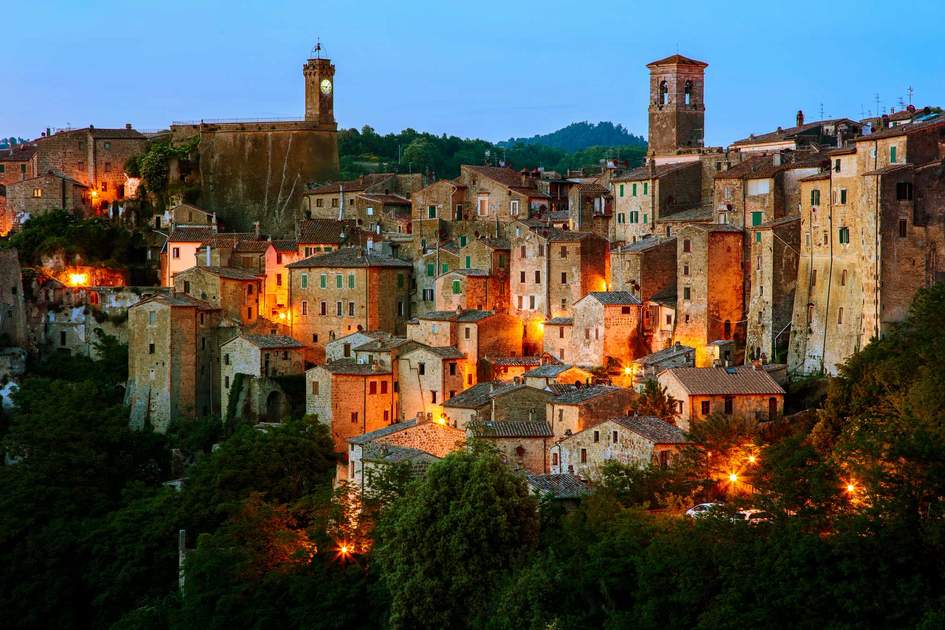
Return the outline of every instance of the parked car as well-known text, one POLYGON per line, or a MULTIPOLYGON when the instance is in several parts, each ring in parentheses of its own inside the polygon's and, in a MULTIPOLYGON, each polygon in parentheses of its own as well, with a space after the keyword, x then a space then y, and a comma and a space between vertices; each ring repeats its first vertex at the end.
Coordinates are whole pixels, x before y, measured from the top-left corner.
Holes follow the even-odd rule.
POLYGON ((700 518, 708 515, 715 511, 716 511, 723 507, 723 504, 719 503, 704 503, 696 505, 685 512, 685 515, 690 518, 700 518))
POLYGON ((749 508, 737 511, 733 517, 733 522, 746 522, 750 525, 754 525, 760 523, 770 522, 771 518, 771 514, 762 510, 749 508))

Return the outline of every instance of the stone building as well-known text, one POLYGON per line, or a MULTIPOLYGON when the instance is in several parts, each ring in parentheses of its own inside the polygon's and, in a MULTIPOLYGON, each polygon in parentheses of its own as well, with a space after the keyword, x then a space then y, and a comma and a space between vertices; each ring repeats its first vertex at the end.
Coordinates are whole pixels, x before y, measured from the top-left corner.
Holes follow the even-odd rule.
POLYGON ((289 307, 289 271, 286 266, 304 258, 299 254, 297 242, 292 240, 270 240, 267 245, 264 257, 264 289, 260 307, 262 316, 282 324, 288 324, 289 307))
POLYGON ((575 302, 572 336, 568 360, 573 364, 593 368, 615 368, 621 371, 631 363, 634 358, 647 353, 642 333, 642 314, 641 301, 628 291, 592 292, 575 302))
POLYGON ((305 88, 305 119, 293 121, 244 121, 238 122, 200 121, 171 124, 170 137, 176 143, 183 143, 199 137, 193 176, 200 191, 199 205, 213 212, 231 228, 244 229, 258 220, 268 232, 288 234, 301 206, 306 187, 337 178, 339 163, 337 143, 337 127, 333 112, 335 66, 316 52, 315 57, 307 60, 302 69, 305 88))
POLYGON ((413 345, 402 348, 398 353, 398 380, 402 418, 421 417, 437 420, 443 416, 443 404, 464 390, 467 376, 466 356, 454 347, 448 346, 432 346, 414 342, 413 345))
POLYGON ((700 225, 693 224, 682 228, 677 237, 677 310, 674 335, 674 341, 696 348, 696 362, 697 366, 712 365, 705 347, 715 340, 744 340, 744 310, 742 257, 743 245, 743 231, 738 227, 718 224, 700 225))
POLYGON ((348 439, 391 425, 395 420, 395 384, 391 370, 376 363, 360 363, 354 359, 339 359, 306 370, 306 412, 330 428, 336 452, 346 453, 348 439))
POLYGON ((495 422, 544 420, 544 406, 555 395, 543 386, 538 387, 516 380, 507 382, 491 381, 478 383, 448 400, 443 406, 443 412, 448 424, 464 430, 472 423, 478 421, 488 421, 495 422))
POLYGON ((613 243, 633 243, 655 235, 658 221, 674 214, 701 206, 701 168, 698 162, 676 162, 657 165, 651 161, 648 165, 635 169, 624 175, 614 178, 612 184, 614 199, 614 216, 609 237, 613 243))
POLYGON ((308 359, 320 363, 324 358, 324 348, 326 343, 336 337, 360 330, 379 330, 403 335, 408 317, 411 263, 359 247, 345 247, 332 252, 313 256, 288 265, 289 279, 290 324, 293 337, 310 349, 308 359))
POLYGON ((880 337, 889 326, 905 317, 917 289, 931 285, 943 270, 945 236, 942 225, 945 202, 941 163, 945 141, 945 120, 938 119, 881 130, 855 139, 855 153, 844 152, 833 155, 829 172, 802 181, 801 235, 797 290, 794 304, 788 362, 790 372, 804 374, 826 372, 834 374, 841 363, 875 337, 880 337))
POLYGON ((441 243, 436 242, 428 244, 424 241, 414 260, 414 272, 415 284, 411 312, 415 315, 421 315, 432 310, 436 310, 436 290, 437 278, 441 275, 460 268, 459 246, 453 240, 441 243))
POLYGON ((569 433, 574 434, 598 423, 604 419, 627 414, 629 405, 636 396, 635 392, 630 389, 601 385, 592 385, 570 389, 551 399, 546 405, 546 417, 555 437, 559 439, 569 433))
POLYGON ((650 72, 650 94, 648 136, 648 150, 651 155, 673 154, 680 148, 697 148, 703 146, 705 109, 704 96, 704 72, 708 64, 677 54, 646 65, 650 72))
POLYGON ((18 253, 16 249, 0 250, 0 346, 17 346, 24 347, 28 344, 26 311, 21 269, 18 258, 18 253))
POLYGON ((800 247, 800 219, 798 215, 791 215, 763 223, 753 227, 749 233, 750 249, 748 261, 750 282, 746 328, 746 346, 748 356, 753 359, 765 359, 776 362, 782 362, 786 360, 797 282, 798 258, 800 247))
POLYGON ((613 215, 613 206, 614 200, 610 188, 595 179, 594 181, 583 182, 571 187, 568 194, 568 228, 577 231, 585 231, 598 234, 607 239, 610 235, 609 229, 599 229, 602 224, 609 228, 610 219, 613 215))
POLYGON ((41 215, 52 210, 63 209, 84 215, 91 207, 92 196, 87 186, 76 180, 50 172, 32 178, 19 181, 6 185, 6 200, 9 211, 15 215, 25 214, 30 215, 41 215))
POLYGON ((841 118, 810 122, 805 122, 803 111, 798 111, 795 126, 787 128, 778 127, 775 131, 759 134, 752 134, 747 138, 736 141, 730 146, 734 150, 745 154, 770 153, 785 150, 789 151, 814 147, 842 147, 844 143, 859 135, 863 128, 862 124, 846 118, 841 118))
POLYGON ((650 416, 623 416, 608 419, 592 427, 563 438, 550 448, 551 474, 574 474, 583 479, 600 480, 601 468, 610 461, 640 468, 650 467, 664 469, 670 466, 680 450, 688 441, 684 432, 677 427, 658 418, 650 416))
POLYGON ((542 389, 549 388, 555 385, 589 385, 594 377, 592 372, 573 365, 562 364, 548 364, 540 366, 526 372, 523 376, 524 384, 542 389))
POLYGON ((378 221, 386 204, 402 207, 404 201, 410 206, 409 197, 416 191, 422 189, 423 177, 419 174, 399 174, 387 172, 366 174, 353 180, 337 181, 314 187, 304 192, 301 208, 303 216, 309 219, 323 219, 360 221, 359 225, 378 221), (367 208, 373 209, 369 214, 367 208))
POLYGON ((187 203, 180 203, 153 217, 155 229, 160 230, 172 231, 176 227, 208 227, 216 225, 216 216, 212 213, 187 203))
POLYGON ((543 474, 549 471, 548 451, 553 435, 548 423, 543 420, 516 420, 514 421, 475 421, 467 425, 466 432, 469 439, 478 439, 495 447, 504 463, 516 471, 526 471, 533 474, 543 474))
POLYGON ((198 250, 216 234, 216 225, 203 227, 175 226, 170 233, 160 253, 160 272, 161 286, 172 287, 175 275, 198 264, 197 255, 198 250))
POLYGON ((160 432, 166 431, 171 422, 219 414, 219 347, 225 332, 218 327, 223 311, 206 302, 181 293, 158 293, 135 304, 128 311, 129 379, 126 390, 126 402, 130 408, 130 422, 133 427, 141 427, 148 423, 160 432))
POLYGON ((220 376, 222 381, 220 409, 224 418, 228 420, 246 419, 278 422, 286 418, 290 411, 286 393, 275 379, 280 376, 299 375, 304 373, 302 345, 290 337, 278 335, 258 335, 245 333, 222 344, 220 350, 221 357, 220 376))
POLYGON ((691 347, 677 343, 669 347, 635 359, 632 366, 635 386, 642 387, 647 380, 657 380, 658 375, 664 370, 677 367, 695 367, 695 349, 691 347))
POLYGON ((244 325, 252 326, 260 316, 260 297, 263 285, 263 278, 259 275, 232 267, 196 266, 176 274, 173 278, 174 292, 182 293, 206 302, 223 311, 224 316, 231 318, 244 325))
POLYGON ((667 394, 676 400, 678 408, 677 426, 687 431, 694 422, 700 421, 713 414, 735 415, 759 420, 773 420, 783 414, 784 390, 762 367, 751 365, 738 367, 712 367, 708 368, 692 367, 666 369, 658 375, 659 384, 666 388, 667 394))
POLYGON ((525 327, 524 338, 526 353, 532 353, 543 347, 543 322, 551 318, 573 316, 573 304, 591 291, 606 291, 609 259, 607 240, 591 233, 532 226, 519 222, 514 225, 511 256, 510 299, 509 312, 523 322, 525 327))
POLYGON ((16 213, 8 204, 7 186, 23 180, 30 179, 36 175, 34 167, 34 157, 36 150, 35 144, 18 144, 5 149, 0 149, 0 237, 6 236, 13 228, 17 221, 16 213))
POLYGON ((628 291, 645 303, 654 295, 669 289, 675 292, 677 273, 676 264, 677 246, 675 238, 653 237, 611 249, 611 277, 610 288, 614 291, 628 291))
POLYGON ((86 128, 66 130, 44 136, 36 140, 35 174, 52 174, 77 182, 88 189, 87 196, 89 205, 96 211, 107 210, 111 203, 125 199, 127 176, 123 169, 128 159, 144 152, 147 142, 145 136, 132 128, 130 124, 118 129, 104 129, 91 126, 86 128))
POLYGON ((363 491, 370 491, 372 478, 381 472, 384 466, 407 461, 412 463, 419 472, 431 463, 444 457, 452 451, 463 449, 465 441, 465 433, 457 429, 434 422, 421 422, 412 419, 348 439, 349 448, 347 454, 348 464, 344 475, 339 475, 339 479, 346 479, 356 485, 363 491))
POLYGON ((336 250, 345 245, 362 245, 363 235, 355 220, 340 220, 329 218, 316 218, 297 221, 295 231, 295 239, 297 243, 299 256, 303 258, 336 250))

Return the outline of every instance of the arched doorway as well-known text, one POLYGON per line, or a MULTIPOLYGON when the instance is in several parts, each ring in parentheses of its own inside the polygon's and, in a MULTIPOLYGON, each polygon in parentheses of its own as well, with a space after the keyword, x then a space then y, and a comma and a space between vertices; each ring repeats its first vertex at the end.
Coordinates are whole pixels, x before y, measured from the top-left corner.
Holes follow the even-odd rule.
POLYGON ((265 420, 268 422, 280 422, 287 414, 287 403, 284 394, 280 391, 274 390, 267 395, 266 404, 266 416, 265 420))

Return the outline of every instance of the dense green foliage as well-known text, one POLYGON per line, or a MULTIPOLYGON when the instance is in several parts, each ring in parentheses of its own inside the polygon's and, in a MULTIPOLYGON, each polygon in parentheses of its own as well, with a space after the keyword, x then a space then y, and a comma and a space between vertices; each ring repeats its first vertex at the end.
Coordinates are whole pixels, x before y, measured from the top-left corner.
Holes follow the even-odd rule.
MULTIPOLYGON (((377 491, 362 503, 346 485, 331 488, 332 444, 324 427, 305 418, 263 431, 206 420, 176 427, 166 436, 128 430, 120 399, 125 356, 122 347, 106 339, 98 362, 63 355, 34 366, 16 397, 16 410, 0 429, 7 460, 0 472, 0 597, 5 627, 227 628, 392 627, 593 628, 943 627, 945 617, 945 377, 938 366, 945 347, 945 287, 939 286, 919 293, 909 318, 849 361, 830 383, 821 409, 796 419, 759 423, 735 417, 713 416, 692 428, 693 445, 669 471, 607 464, 595 492, 574 506, 530 496, 521 477, 509 471, 496 454, 477 446, 434 463, 418 479, 408 466, 395 466, 372 481, 377 491), (171 476, 171 448, 193 455, 180 493, 161 484, 171 476), (680 516, 678 509, 709 498, 727 503, 713 515, 694 520, 680 516), (177 533, 184 528, 191 536, 183 589, 178 589, 177 533), (751 525, 733 517, 736 507, 763 507, 771 519, 751 525)), ((665 405, 665 394, 651 387, 646 405, 665 405)))
POLYGON ((574 152, 596 146, 629 147, 646 148, 646 139, 641 136, 635 136, 620 124, 615 125, 608 121, 593 123, 584 121, 571 124, 559 130, 546 134, 540 134, 527 138, 513 138, 499 143, 499 146, 510 147, 520 144, 527 145, 539 145, 563 150, 569 152, 574 152))
POLYGON ((493 164, 503 161, 516 169, 542 167, 560 172, 586 167, 597 167, 602 159, 614 156, 629 161, 632 166, 640 165, 646 148, 632 136, 628 136, 632 141, 625 145, 595 144, 566 149, 539 143, 516 143, 506 146, 500 146, 481 139, 463 139, 455 136, 435 135, 408 129, 396 134, 380 135, 369 126, 360 129, 339 130, 338 141, 342 179, 352 178, 362 174, 379 171, 416 172, 449 178, 458 176, 462 164, 493 164))

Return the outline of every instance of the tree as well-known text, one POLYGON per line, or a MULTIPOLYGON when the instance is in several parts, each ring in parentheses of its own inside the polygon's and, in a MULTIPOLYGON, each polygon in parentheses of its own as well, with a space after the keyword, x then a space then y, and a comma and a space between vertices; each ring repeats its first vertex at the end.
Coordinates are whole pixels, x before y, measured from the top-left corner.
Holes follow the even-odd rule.
POLYGON ((671 424, 675 424, 677 401, 667 393, 666 387, 661 386, 658 381, 649 378, 644 384, 643 390, 637 398, 631 402, 629 408, 630 412, 636 415, 658 417, 671 424))
POLYGON ((512 473, 495 453, 478 452, 457 452, 430 466, 424 478, 411 488, 411 492, 391 506, 379 523, 375 554, 382 570, 384 581, 391 594, 391 626, 396 627, 470 627, 484 621, 491 591, 507 570, 518 565, 537 541, 538 530, 537 501, 528 494, 524 480, 512 473))

